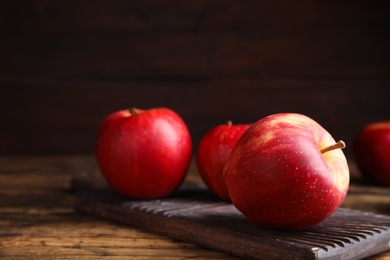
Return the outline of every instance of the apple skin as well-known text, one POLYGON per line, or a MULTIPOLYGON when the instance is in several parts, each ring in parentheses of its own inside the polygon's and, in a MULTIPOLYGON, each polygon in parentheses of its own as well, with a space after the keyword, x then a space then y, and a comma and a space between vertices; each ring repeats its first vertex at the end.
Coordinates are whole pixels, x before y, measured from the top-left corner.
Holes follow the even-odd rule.
POLYGON ((356 164, 364 177, 377 184, 390 186, 390 121, 382 121, 380 122, 375 122, 368 124, 360 130, 355 140, 353 150, 356 164))
POLYGON ((225 201, 230 201, 230 197, 223 178, 223 169, 226 163, 228 157, 234 146, 243 133, 247 130, 250 124, 241 124, 233 125, 230 121, 226 124, 216 126, 212 128, 205 134, 200 143, 198 148, 196 161, 199 173, 201 177, 210 190, 214 193, 221 199, 225 201))
POLYGON ((292 113, 280 113, 263 118, 251 125, 239 140, 230 155, 224 169, 224 179, 233 204, 251 221, 257 225, 268 228, 290 230, 299 230, 308 228, 322 222, 337 210, 345 198, 349 185, 349 170, 346 158, 341 149, 332 150, 322 154, 320 150, 336 143, 331 135, 320 125, 312 119, 304 115, 292 113))
POLYGON ((138 199, 154 199, 164 197, 174 192, 184 180, 189 166, 192 154, 192 142, 188 129, 181 117, 169 108, 155 108, 148 110, 135 109, 118 111, 108 116, 102 123, 98 131, 96 153, 97 160, 104 177, 112 188, 123 196, 138 199))

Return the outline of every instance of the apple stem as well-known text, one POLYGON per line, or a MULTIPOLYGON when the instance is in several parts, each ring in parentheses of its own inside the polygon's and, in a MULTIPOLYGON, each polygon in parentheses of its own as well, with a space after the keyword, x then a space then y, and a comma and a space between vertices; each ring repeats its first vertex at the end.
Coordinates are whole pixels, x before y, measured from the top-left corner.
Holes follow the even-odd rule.
POLYGON ((332 150, 338 149, 342 149, 346 147, 346 145, 344 141, 341 140, 339 141, 338 142, 334 144, 324 148, 320 150, 322 154, 332 150))
POLYGON ((233 124, 231 120, 228 120, 227 123, 228 126, 231 126, 233 124))
POLYGON ((137 113, 137 109, 133 107, 134 108, 131 108, 129 109, 132 116, 136 115, 137 113))

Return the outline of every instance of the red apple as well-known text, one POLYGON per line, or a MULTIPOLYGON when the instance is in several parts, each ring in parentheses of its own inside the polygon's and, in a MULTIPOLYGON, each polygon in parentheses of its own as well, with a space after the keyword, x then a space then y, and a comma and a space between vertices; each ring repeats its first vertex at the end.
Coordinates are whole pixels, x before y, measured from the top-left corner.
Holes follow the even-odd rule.
POLYGON ((243 124, 233 125, 230 120, 227 124, 215 126, 208 131, 202 139, 199 146, 197 154, 197 165, 200 175, 205 183, 209 188, 213 192, 222 200, 229 201, 230 197, 223 179, 223 169, 226 163, 228 156, 240 137, 249 126, 248 124, 243 124))
POLYGON ((364 176, 368 179, 378 184, 386 185, 390 185, 390 121, 384 121, 382 122, 375 122, 367 125, 361 129, 355 140, 354 147, 354 155, 356 163, 362 174, 364 176))
POLYGON ((303 229, 316 225, 327 218, 338 209, 345 197, 349 186, 349 171, 346 158, 340 148, 346 147, 342 140, 336 144, 331 135, 320 125, 312 119, 304 115, 291 113, 281 113, 268 116, 252 124, 242 136, 233 149, 224 168, 224 179, 233 204, 251 221, 260 226, 271 228, 296 230, 303 229))
POLYGON ((189 132, 181 117, 173 111, 167 108, 156 108, 148 110, 135 109, 118 111, 108 116, 102 123, 99 129, 97 139, 97 160, 104 177, 112 188, 122 195, 138 199, 151 199, 164 197, 172 193, 177 189, 184 179, 188 169, 192 153, 192 144, 189 132))

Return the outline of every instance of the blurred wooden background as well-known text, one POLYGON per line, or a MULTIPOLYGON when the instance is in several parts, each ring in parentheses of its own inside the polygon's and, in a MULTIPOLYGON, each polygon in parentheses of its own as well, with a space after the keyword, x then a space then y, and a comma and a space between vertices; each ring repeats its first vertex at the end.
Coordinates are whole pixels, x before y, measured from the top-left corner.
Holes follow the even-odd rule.
POLYGON ((96 132, 101 120, 111 112, 130 107, 148 108, 160 106, 170 107, 180 114, 187 123, 193 137, 195 151, 203 134, 213 126, 231 120, 236 123, 252 122, 272 113, 283 112, 300 112, 312 117, 324 126, 336 138, 347 141, 346 153, 350 157, 352 141, 362 126, 373 121, 390 119, 390 41, 389 37, 390 1, 350 1, 288 0, 270 1, 236 1, 200 0, 178 1, 80 0, 72 1, 30 0, 2 0, 0 7, 0 154, 92 154, 94 150, 96 132))

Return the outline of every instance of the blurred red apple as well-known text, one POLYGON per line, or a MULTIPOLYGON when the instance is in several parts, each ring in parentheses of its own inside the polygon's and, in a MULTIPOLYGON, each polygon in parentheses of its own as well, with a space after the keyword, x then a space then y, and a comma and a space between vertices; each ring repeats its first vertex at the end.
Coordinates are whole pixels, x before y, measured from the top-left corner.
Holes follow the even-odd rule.
POLYGON ((355 140, 353 149, 356 163, 362 174, 364 176, 368 179, 378 184, 386 185, 390 185, 390 121, 385 121, 381 122, 375 122, 367 125, 361 129, 355 140))
POLYGON ((118 111, 108 116, 102 123, 99 129, 97 140, 97 160, 104 177, 112 188, 122 195, 138 199, 147 199, 160 198, 169 195, 177 189, 184 179, 188 169, 192 153, 192 144, 189 132, 181 117, 173 111, 167 108, 156 108, 148 110, 135 109, 118 111))
POLYGON ((226 163, 226 161, 231 151, 243 133, 249 126, 248 124, 241 124, 233 125, 230 120, 227 124, 215 126, 208 131, 202 139, 199 146, 197 154, 197 165, 200 175, 205 183, 209 188, 213 192, 222 200, 229 201, 230 197, 223 179, 223 169, 226 163))
POLYGON ((224 179, 233 204, 251 221, 257 225, 270 228, 295 230, 304 229, 315 225, 325 220, 338 209, 345 197, 349 186, 349 171, 346 158, 341 149, 346 145, 341 141, 336 143, 330 134, 320 125, 312 119, 304 115, 291 113, 281 113, 266 117, 252 124, 242 136, 233 149, 224 168, 224 179))

